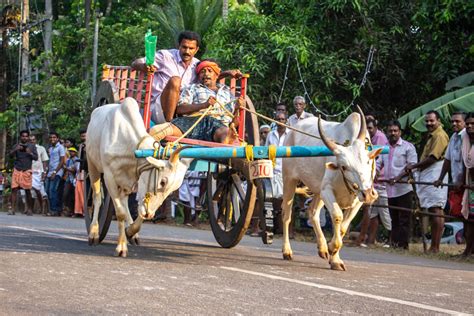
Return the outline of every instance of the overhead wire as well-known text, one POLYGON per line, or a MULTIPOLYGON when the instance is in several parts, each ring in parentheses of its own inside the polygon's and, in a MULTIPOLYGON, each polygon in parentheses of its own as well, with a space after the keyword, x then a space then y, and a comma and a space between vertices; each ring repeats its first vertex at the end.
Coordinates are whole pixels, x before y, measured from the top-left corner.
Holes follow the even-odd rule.
MULTIPOLYGON (((360 94, 355 95, 349 105, 339 112, 334 114, 327 113, 319 108, 314 104, 308 91, 304 80, 298 58, 296 54, 292 57, 295 59, 299 78, 299 81, 302 85, 304 92, 304 97, 308 99, 311 106, 315 109, 316 113, 319 113, 323 115, 327 118, 336 118, 344 114, 353 107, 355 101, 360 94)), ((367 81, 367 76, 370 72, 373 60, 373 56, 375 52, 375 49, 373 45, 371 45, 368 55, 364 72, 363 77, 360 83, 358 89, 359 93, 365 85, 367 81)), ((287 73, 288 75, 289 63, 292 55, 292 51, 296 49, 292 46, 288 47, 288 51, 289 50, 287 63, 285 73, 284 79, 282 84, 282 88, 280 93, 279 102, 280 102, 282 97, 286 82, 288 78, 287 73)))

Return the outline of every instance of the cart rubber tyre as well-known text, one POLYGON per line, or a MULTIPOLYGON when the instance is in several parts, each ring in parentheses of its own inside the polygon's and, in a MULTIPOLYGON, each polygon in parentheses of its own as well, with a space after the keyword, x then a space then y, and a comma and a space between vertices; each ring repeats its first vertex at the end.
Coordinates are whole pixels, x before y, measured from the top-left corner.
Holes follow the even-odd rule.
POLYGON ((240 160, 242 167, 236 167, 223 166, 225 170, 218 172, 208 172, 207 186, 209 219, 213 233, 217 242, 224 248, 231 248, 238 244, 244 235, 247 229, 253 214, 257 192, 257 188, 252 181, 249 180, 248 173, 244 171, 246 162, 244 160, 240 160))
MULTIPOLYGON (((243 159, 231 159, 228 166, 220 164, 217 172, 208 171, 207 188, 207 194, 210 225, 217 242, 224 248, 230 248, 237 245, 245 234, 253 214, 257 197, 257 187, 258 181, 250 181, 248 173, 248 162, 243 159)), ((256 116, 246 111, 246 116, 245 125, 248 138, 248 143, 257 146, 260 144, 260 139, 258 121, 256 116)), ((249 110, 256 111, 250 98, 246 95, 246 103, 249 110)))

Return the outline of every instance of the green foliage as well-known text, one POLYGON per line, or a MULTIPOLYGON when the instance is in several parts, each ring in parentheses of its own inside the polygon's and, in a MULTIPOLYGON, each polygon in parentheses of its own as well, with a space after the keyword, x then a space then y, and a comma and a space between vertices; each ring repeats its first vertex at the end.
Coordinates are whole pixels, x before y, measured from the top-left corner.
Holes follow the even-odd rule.
MULTIPOLYGON (((468 1, 412 2, 340 0, 276 0, 272 1, 260 1, 260 15, 251 9, 240 6, 232 12, 227 23, 218 22, 211 33, 207 37, 210 55, 218 59, 227 67, 239 67, 251 73, 250 89, 251 97, 260 109, 269 112, 278 98, 289 53, 298 58, 309 98, 325 112, 334 113, 346 108, 354 97, 366 112, 373 112, 383 120, 396 117, 442 94, 444 84, 448 79, 473 69, 473 3, 468 1), (365 66, 367 55, 372 45, 377 49, 365 88, 359 89, 365 66)), ((283 98, 289 105, 294 96, 304 94, 295 63, 292 58, 283 98)))
MULTIPOLYGON (((168 0, 162 6, 154 5, 150 6, 150 9, 156 17, 159 23, 159 27, 164 31, 164 36, 163 41, 168 44, 168 47, 174 47, 176 44, 176 40, 180 32, 184 30, 190 30, 198 33, 203 36, 211 29, 218 16, 220 16, 222 9, 222 0, 168 0)), ((206 50, 206 46, 203 42, 199 54, 203 54, 206 50)))
MULTIPOLYGON (((26 105, 32 109, 32 115, 40 115, 49 130, 53 130, 59 133, 63 137, 71 137, 76 138, 81 125, 85 125, 85 119, 90 111, 89 92, 89 84, 84 81, 72 82, 70 79, 70 73, 61 71, 65 68, 61 60, 53 58, 54 62, 50 64, 51 76, 43 78, 41 81, 22 86, 24 91, 29 93, 30 97, 19 97, 16 92, 11 95, 10 100, 10 110, 5 113, 18 109, 24 109, 26 105)), ((14 125, 10 115, 10 126, 14 125)), ((37 61, 40 63, 44 56, 37 61)))
MULTIPOLYGON (((218 59, 224 69, 238 68, 250 74, 249 93, 258 110, 269 115, 279 99, 287 62, 290 57, 289 73, 282 99, 289 106, 294 96, 305 94, 296 65, 296 59, 301 67, 301 74, 307 89, 307 97, 325 112, 335 113, 347 107, 354 97, 366 112, 374 112, 382 120, 396 117, 443 94, 444 85, 447 80, 474 69, 474 57, 473 24, 474 2, 450 0, 433 1, 341 0, 268 0, 253 1, 231 0, 228 21, 220 19, 223 0, 161 0, 157 1, 138 0, 134 1, 113 1, 111 14, 100 18, 100 24, 98 64, 129 65, 135 58, 144 56, 143 36, 148 28, 158 37, 158 48, 174 47, 177 34, 185 28, 202 34, 204 41, 199 54, 218 59), (370 46, 377 48, 366 86, 359 89, 370 46)), ((32 104, 34 113, 39 114, 46 120, 48 129, 56 129, 66 136, 76 136, 77 128, 85 122, 90 110, 91 75, 94 14, 96 8, 105 13, 107 0, 93 1, 91 25, 87 28, 84 22, 84 0, 59 0, 54 2, 54 19, 53 54, 49 56, 42 54, 42 36, 40 32, 31 32, 31 62, 41 69, 46 59, 50 60, 49 69, 43 69, 40 81, 25 87, 31 94, 31 98, 20 98, 13 92, 17 89, 14 80, 9 80, 10 104, 8 110, 0 115, 0 127, 16 128, 16 108, 32 104)), ((9 50, 10 78, 16 78, 18 41, 13 33, 9 50)), ((39 0, 38 9, 43 11, 43 3, 39 0)))

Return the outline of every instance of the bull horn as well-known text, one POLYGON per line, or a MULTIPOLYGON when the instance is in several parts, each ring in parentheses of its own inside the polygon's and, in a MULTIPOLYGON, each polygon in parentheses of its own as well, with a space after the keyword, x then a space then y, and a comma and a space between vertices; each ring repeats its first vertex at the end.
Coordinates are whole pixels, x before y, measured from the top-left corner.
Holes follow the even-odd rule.
POLYGON ((359 113, 361 117, 361 124, 359 133, 357 138, 362 141, 365 142, 367 129, 366 123, 365 116, 358 104, 357 107, 359 113))
POLYGON ((326 146, 327 147, 334 153, 337 149, 337 145, 331 140, 327 138, 322 128, 321 121, 321 115, 319 115, 318 120, 318 128, 321 139, 326 146))
POLYGON ((179 158, 179 154, 183 149, 188 148, 183 146, 173 151, 171 155, 169 160, 172 165, 174 165, 178 162, 179 158))

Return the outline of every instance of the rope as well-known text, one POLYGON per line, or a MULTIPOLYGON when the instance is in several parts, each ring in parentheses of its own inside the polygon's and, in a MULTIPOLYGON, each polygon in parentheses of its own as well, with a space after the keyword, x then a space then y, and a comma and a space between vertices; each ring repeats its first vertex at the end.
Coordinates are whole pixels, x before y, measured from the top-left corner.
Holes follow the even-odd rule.
MULTIPOLYGON (((171 143, 171 147, 178 145, 180 141, 188 135, 199 123, 204 117, 208 115, 210 111, 214 108, 214 105, 209 105, 206 109, 200 116, 196 122, 183 134, 179 137, 173 142, 171 143)), ((234 100, 228 103, 224 104, 223 104, 216 99, 216 103, 233 119, 234 117, 233 113, 232 113, 224 107, 226 105, 231 103, 235 101, 234 100)), ((234 127, 230 126, 228 127, 235 133, 233 134, 237 134, 234 127)))
POLYGON ((275 120, 268 117, 264 115, 251 110, 245 107, 243 109, 248 112, 262 118, 266 120, 274 123, 281 126, 284 126, 289 129, 303 134, 314 138, 321 139, 320 137, 313 134, 308 133, 302 130, 292 127, 288 125, 275 120))
POLYGON ((269 160, 271 160, 274 168, 276 165, 276 158, 277 146, 275 145, 269 145, 268 148, 268 154, 269 160))
POLYGON ((197 125, 209 112, 213 107, 213 105, 210 105, 202 114, 194 124, 183 134, 172 143, 173 145, 177 145, 179 142, 181 140, 187 136, 197 125))
POLYGON ((254 160, 253 149, 253 145, 246 145, 245 148, 246 159, 249 161, 253 161, 254 160))
POLYGON ((415 215, 419 215, 417 214, 423 215, 436 217, 440 217, 444 218, 451 219, 461 220, 465 222, 470 222, 474 223, 474 220, 470 219, 466 219, 449 215, 440 214, 436 214, 427 212, 424 212, 414 208, 413 209, 409 208, 401 207, 397 206, 376 204, 372 204, 371 206, 376 207, 390 208, 392 209, 404 211, 413 213, 415 215))
MULTIPOLYGON (((402 180, 394 181, 394 183, 412 184, 425 185, 433 185, 435 184, 430 182, 416 181, 411 179, 409 180, 402 180)), ((458 185, 457 184, 449 183, 441 183, 440 186, 454 187, 458 187, 458 185)), ((392 181, 388 180, 379 180, 376 182, 392 183, 392 181)))

